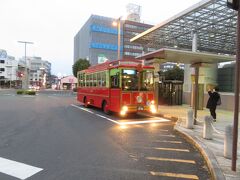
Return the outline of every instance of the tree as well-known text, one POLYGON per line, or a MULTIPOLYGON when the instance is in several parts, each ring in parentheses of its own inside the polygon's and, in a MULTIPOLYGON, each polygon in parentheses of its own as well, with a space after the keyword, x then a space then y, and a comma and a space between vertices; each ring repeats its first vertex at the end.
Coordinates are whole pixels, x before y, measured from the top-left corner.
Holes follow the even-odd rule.
POLYGON ((178 80, 183 81, 184 77, 184 70, 180 69, 178 66, 174 66, 174 68, 166 71, 164 72, 165 80, 178 80))
POLYGON ((73 74, 76 78, 77 76, 77 72, 88 68, 90 65, 89 61, 85 59, 80 59, 78 60, 74 63, 72 67, 73 74))

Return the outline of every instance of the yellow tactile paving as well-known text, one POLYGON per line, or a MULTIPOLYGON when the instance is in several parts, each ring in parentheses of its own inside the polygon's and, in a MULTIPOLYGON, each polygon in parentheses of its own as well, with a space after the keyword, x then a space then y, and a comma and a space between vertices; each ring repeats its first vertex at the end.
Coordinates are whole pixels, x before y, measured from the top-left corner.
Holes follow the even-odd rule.
POLYGON ((178 144, 182 144, 182 142, 180 141, 173 141, 161 140, 157 140, 153 142, 167 143, 178 144))
POLYGON ((169 135, 165 134, 167 135, 159 135, 157 136, 168 137, 175 137, 175 135, 169 135))
POLYGON ((166 148, 154 147, 153 149, 159 150, 172 151, 185 152, 189 152, 189 150, 187 149, 182 149, 170 148, 166 148))
POLYGON ((169 173, 163 172, 156 172, 150 171, 150 174, 154 176, 161 176, 168 177, 181 178, 190 179, 197 180, 199 179, 198 176, 189 174, 183 174, 175 173, 171 173, 167 172, 169 173))
POLYGON ((165 161, 175 162, 184 163, 196 164, 197 163, 193 160, 176 159, 164 158, 155 157, 146 157, 146 159, 150 160, 165 161))

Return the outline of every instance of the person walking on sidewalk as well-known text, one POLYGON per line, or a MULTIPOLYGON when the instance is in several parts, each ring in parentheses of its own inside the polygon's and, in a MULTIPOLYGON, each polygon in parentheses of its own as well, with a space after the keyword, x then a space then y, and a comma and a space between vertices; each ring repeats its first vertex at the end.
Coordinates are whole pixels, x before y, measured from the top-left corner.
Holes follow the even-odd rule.
POLYGON ((213 117, 213 121, 216 122, 216 109, 217 105, 220 105, 221 103, 221 99, 219 93, 218 94, 219 89, 220 88, 216 87, 212 90, 209 89, 208 94, 209 94, 209 98, 207 104, 207 106, 206 106, 210 111, 211 116, 213 117))

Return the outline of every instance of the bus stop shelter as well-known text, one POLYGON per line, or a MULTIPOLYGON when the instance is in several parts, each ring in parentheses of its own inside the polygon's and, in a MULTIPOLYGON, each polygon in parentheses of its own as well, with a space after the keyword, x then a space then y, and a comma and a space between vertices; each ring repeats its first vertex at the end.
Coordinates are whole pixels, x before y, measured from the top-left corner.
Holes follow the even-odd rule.
POLYGON ((149 62, 160 62, 158 63, 168 62, 185 63, 185 76, 189 75, 190 67, 195 68, 195 99, 194 107, 195 111, 194 114, 195 120, 197 117, 198 83, 199 71, 199 67, 207 66, 210 64, 216 64, 222 62, 233 61, 235 60, 236 44, 236 35, 237 13, 231 9, 228 8, 226 4, 226 0, 203 0, 184 11, 161 23, 132 38, 131 41, 144 46, 144 54, 136 58, 140 59, 144 59, 149 62), (154 49, 157 51, 148 52, 148 49, 154 49))
POLYGON ((163 48, 156 51, 145 54, 139 57, 136 58, 139 59, 143 59, 148 62, 153 63, 175 62, 176 63, 190 64, 195 70, 195 77, 194 81, 195 83, 194 98, 193 103, 194 101, 194 108, 195 110, 194 115, 195 119, 197 118, 198 96, 198 89, 199 69, 201 67, 207 67, 211 64, 221 63, 222 62, 233 61, 235 60, 234 56, 221 55, 209 53, 197 52, 193 52, 189 51, 172 49, 167 48, 163 48))
MULTIPOLYGON (((236 42, 237 38, 237 22, 240 23, 240 10, 235 11, 227 7, 227 0, 203 0, 173 17, 155 26, 131 39, 131 42, 133 42, 145 45, 145 52, 150 48, 159 49, 169 47, 179 49, 189 50, 195 52, 199 51, 201 52, 216 53, 217 55, 222 54, 235 55, 237 50, 238 60, 233 56, 232 60, 236 60, 236 71, 235 76, 237 81, 239 78, 239 40, 236 42)), ((232 170, 236 171, 237 147, 238 125, 239 101, 239 88, 238 86, 239 82, 235 81, 235 103, 234 114, 233 133, 232 170)), ((201 60, 197 60, 184 68, 187 69, 191 66, 195 67, 195 83, 198 84, 198 78, 199 68, 198 64, 205 62, 201 60)), ((197 115, 197 92, 195 92, 195 98, 196 100, 194 105, 195 109, 194 116, 196 121, 197 115)), ((198 91, 197 85, 194 91, 198 91)), ((218 63, 212 60, 211 59, 212 63, 218 63)), ((227 55, 226 60, 227 62, 227 55)))

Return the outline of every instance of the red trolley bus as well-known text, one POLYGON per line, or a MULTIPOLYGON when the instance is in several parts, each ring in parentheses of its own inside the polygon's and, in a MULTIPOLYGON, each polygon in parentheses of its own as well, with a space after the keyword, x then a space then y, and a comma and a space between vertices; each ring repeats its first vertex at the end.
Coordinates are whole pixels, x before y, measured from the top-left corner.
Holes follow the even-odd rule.
POLYGON ((92 106, 98 107, 103 109, 103 111, 107 114, 112 111, 113 112, 118 112, 123 116, 129 113, 136 113, 139 111, 146 111, 154 113, 156 112, 156 108, 154 102, 154 75, 153 73, 154 67, 142 65, 142 61, 133 59, 127 60, 122 60, 108 61, 104 63, 89 67, 89 68, 78 72, 78 86, 77 99, 84 104, 85 107, 92 106))

